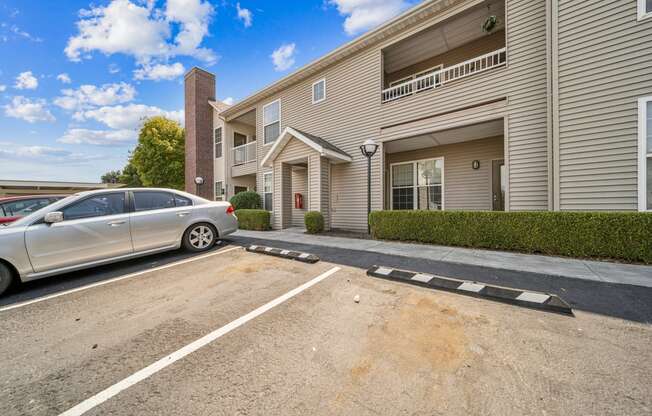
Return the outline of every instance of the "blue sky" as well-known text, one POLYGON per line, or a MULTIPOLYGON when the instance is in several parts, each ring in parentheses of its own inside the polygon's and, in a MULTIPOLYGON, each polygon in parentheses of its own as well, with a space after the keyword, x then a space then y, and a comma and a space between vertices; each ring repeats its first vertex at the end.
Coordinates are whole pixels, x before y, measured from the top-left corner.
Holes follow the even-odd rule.
POLYGON ((237 101, 397 14, 415 2, 406 0, 303 0, 299 1, 141 0, 0 0, 0 179, 24 179, 98 182, 101 173, 123 167, 136 142, 138 125, 142 117, 160 114, 183 121, 183 73, 195 65, 217 74, 217 98, 229 101, 237 101))

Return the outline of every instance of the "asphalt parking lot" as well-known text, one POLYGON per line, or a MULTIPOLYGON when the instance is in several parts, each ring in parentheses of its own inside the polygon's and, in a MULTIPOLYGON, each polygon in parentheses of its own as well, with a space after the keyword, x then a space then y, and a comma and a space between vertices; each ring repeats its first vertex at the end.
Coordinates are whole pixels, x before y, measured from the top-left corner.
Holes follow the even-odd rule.
POLYGON ((171 253, 27 284, 0 302, 0 415, 112 414, 257 415, 439 415, 562 415, 648 415, 652 410, 652 328, 645 318, 627 319, 587 308, 575 312, 574 318, 367 277, 364 268, 328 252, 314 265, 247 252, 233 243, 199 256, 171 253))

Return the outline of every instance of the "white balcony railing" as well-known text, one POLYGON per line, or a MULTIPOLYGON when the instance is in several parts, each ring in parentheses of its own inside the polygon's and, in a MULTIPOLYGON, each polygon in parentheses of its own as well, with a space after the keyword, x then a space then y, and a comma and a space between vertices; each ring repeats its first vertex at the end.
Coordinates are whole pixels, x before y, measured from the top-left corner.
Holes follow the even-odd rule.
POLYGON ((256 161, 256 141, 254 141, 243 145, 237 146, 232 149, 233 153, 233 165, 239 165, 247 163, 256 161))
POLYGON ((402 83, 383 90, 382 93, 382 102, 386 102, 398 99, 422 91, 438 87, 447 83, 505 65, 506 61, 506 49, 504 48, 476 57, 458 64, 454 65, 402 83))

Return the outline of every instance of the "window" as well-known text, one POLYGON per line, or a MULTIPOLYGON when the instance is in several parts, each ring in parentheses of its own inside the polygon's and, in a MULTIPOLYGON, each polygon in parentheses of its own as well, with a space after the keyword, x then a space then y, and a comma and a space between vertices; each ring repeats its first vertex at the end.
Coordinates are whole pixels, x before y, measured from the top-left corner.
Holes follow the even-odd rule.
POLYGON ((638 0, 638 20, 641 20, 647 18, 652 17, 652 0, 638 0))
POLYGON ((639 176, 638 180, 639 184, 639 191, 638 195, 639 203, 639 211, 652 211, 652 96, 639 99, 639 176))
POLYGON ((409 210, 413 209, 426 210, 439 210, 443 209, 443 158, 394 164, 391 169, 391 197, 392 209, 397 210, 409 210))
POLYGON ((234 145, 232 146, 236 147, 244 145, 247 143, 247 136, 243 134, 236 132, 234 132, 234 145))
POLYGON ((273 173, 265 173, 263 176, 263 197, 264 209, 268 211, 273 211, 273 173))
POLYGON ((268 104, 263 107, 263 114, 264 136, 264 144, 272 143, 279 137, 280 133, 280 99, 268 104))
POLYGON ((218 128, 214 130, 215 155, 215 158, 219 158, 222 157, 223 152, 222 145, 222 128, 218 128))
POLYGON ((215 184, 215 201, 219 201, 223 200, 224 194, 224 192, 223 181, 216 181, 215 184))
POLYGON ((55 201, 55 199, 45 198, 35 198, 37 199, 17 200, 19 201, 8 202, 0 206, 0 217, 23 217, 31 214, 55 201))
POLYGON ((316 82, 312 86, 312 103, 315 104, 325 100, 326 96, 326 83, 325 78, 316 82))
POLYGON ((174 196, 175 202, 175 206, 178 207, 192 206, 193 205, 191 200, 190 199, 180 195, 175 194, 174 196))
POLYGON ((102 194, 93 196, 71 205, 63 209, 64 220, 71 220, 96 217, 122 214, 126 212, 125 207, 125 192, 118 193, 102 194))
POLYGON ((171 208, 175 207, 175 199, 173 193, 161 192, 140 192, 134 192, 135 211, 138 212, 161 209, 171 208))

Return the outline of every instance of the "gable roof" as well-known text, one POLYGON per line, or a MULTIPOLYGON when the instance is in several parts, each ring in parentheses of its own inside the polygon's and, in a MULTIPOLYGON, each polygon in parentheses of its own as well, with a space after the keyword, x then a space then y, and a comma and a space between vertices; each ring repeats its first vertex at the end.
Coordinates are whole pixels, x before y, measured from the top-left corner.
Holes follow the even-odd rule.
POLYGON ((353 157, 325 140, 321 138, 298 130, 291 127, 286 127, 282 133, 265 156, 261 162, 262 166, 271 166, 271 164, 282 151, 285 145, 293 138, 299 140, 313 149, 322 156, 332 160, 336 163, 351 162, 353 157))
POLYGON ((425 0, 378 27, 367 32, 316 60, 306 65, 238 102, 222 112, 221 115, 226 118, 239 115, 241 112, 250 110, 252 106, 261 100, 321 71, 325 68, 396 34, 406 28, 465 0, 425 0))

